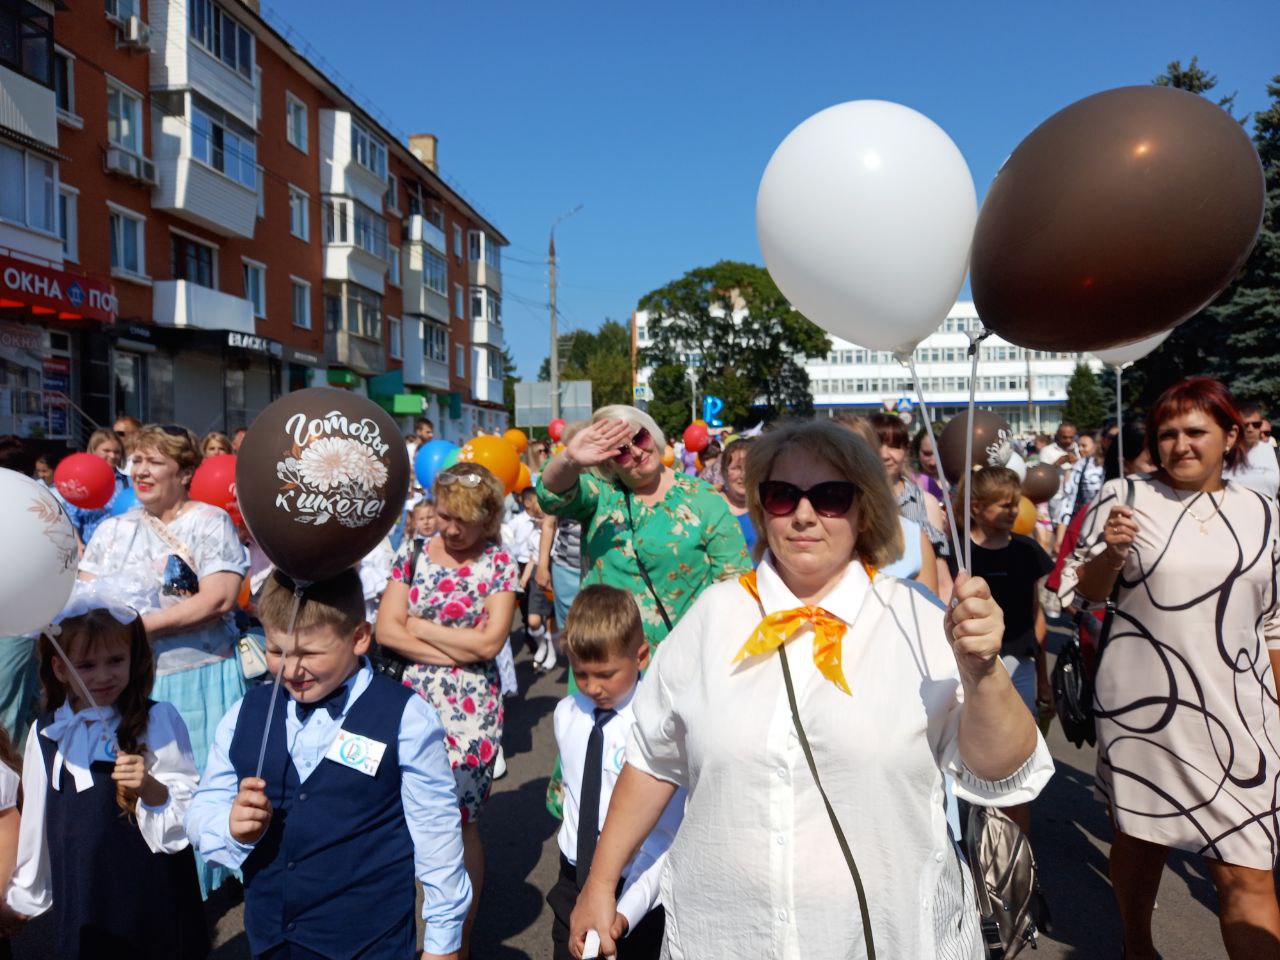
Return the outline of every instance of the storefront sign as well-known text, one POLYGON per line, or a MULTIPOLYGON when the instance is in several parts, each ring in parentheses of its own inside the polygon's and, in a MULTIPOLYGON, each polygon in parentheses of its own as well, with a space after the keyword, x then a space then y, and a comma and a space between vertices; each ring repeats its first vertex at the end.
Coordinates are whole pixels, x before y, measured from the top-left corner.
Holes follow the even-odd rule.
POLYGON ((323 356, 310 351, 284 346, 283 351, 283 358, 286 362, 318 368, 326 366, 323 356))
POLYGON ((261 336, 231 331, 227 333, 226 342, 227 346, 266 354, 277 357, 281 355, 282 347, 279 342, 261 336))
POLYGON ((70 358, 61 356, 44 357, 43 364, 43 388, 46 394, 60 394, 68 397, 70 389, 70 358))
POLYGON ((0 307, 27 307, 35 314, 66 320, 90 319, 108 323, 114 320, 118 306, 113 286, 106 282, 0 255, 0 307))

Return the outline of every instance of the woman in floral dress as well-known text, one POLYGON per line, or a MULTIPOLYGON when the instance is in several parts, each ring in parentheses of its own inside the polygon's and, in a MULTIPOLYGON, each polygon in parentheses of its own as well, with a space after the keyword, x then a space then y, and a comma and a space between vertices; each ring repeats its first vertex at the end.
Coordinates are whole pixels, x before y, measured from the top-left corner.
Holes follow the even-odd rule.
POLYGON ((512 557, 498 543, 504 496, 502 485, 486 468, 470 463, 461 463, 438 473, 433 488, 438 532, 415 554, 412 538, 406 540, 398 554, 378 611, 376 630, 379 643, 412 661, 403 680, 433 705, 441 716, 460 801, 465 861, 475 895, 465 929, 461 957, 467 957, 470 931, 480 897, 485 867, 477 819, 489 795, 502 734, 503 712, 496 656, 508 637, 516 605, 517 568, 512 557))

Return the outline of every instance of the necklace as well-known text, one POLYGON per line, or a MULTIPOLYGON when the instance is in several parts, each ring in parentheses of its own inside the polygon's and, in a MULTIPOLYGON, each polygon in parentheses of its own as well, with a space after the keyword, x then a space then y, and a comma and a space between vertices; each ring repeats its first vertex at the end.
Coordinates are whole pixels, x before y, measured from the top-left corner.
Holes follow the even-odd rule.
POLYGON ((1198 491, 1189 499, 1185 499, 1178 493, 1178 498, 1183 504, 1183 512, 1193 520, 1199 524, 1199 532, 1201 536, 1209 536, 1208 523, 1220 513, 1225 497, 1220 500, 1215 501, 1211 494, 1203 491, 1198 491), (1191 509, 1191 504, 1201 495, 1207 496, 1214 508, 1208 516, 1202 518, 1196 515, 1191 509))

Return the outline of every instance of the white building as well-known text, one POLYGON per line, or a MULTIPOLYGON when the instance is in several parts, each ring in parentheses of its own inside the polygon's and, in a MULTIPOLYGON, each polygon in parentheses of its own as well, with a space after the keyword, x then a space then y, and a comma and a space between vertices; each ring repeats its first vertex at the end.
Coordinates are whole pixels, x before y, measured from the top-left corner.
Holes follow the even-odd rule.
MULTIPOLYGON (((1061 419, 1067 384, 1078 362, 1084 362, 1097 373, 1103 364, 1087 354, 1025 350, 992 334, 981 342, 976 400, 980 407, 998 411, 1017 432, 1053 432, 1061 419)), ((832 336, 832 352, 826 357, 805 363, 818 415, 833 417, 844 412, 869 413, 907 400, 914 411, 917 398, 908 369, 887 352, 869 350, 832 336)), ((982 329, 973 302, 961 300, 954 305, 941 327, 916 348, 914 358, 926 399, 935 421, 953 416, 967 406, 971 364, 968 332, 982 329)), ((650 346, 647 312, 638 310, 634 316, 637 348, 650 346)), ((646 385, 650 371, 646 368, 637 371, 637 384, 646 385)))

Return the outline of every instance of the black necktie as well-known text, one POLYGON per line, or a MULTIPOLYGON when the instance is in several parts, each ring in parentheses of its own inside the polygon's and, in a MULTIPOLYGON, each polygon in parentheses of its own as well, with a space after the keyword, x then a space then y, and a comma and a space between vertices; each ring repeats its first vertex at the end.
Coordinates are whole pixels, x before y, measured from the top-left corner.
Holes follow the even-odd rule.
POLYGON ((305 703, 295 701, 295 709, 297 717, 300 723, 305 724, 313 712, 318 708, 322 708, 326 710, 331 718, 337 719, 341 714, 345 706, 348 693, 348 685, 344 684, 316 702, 305 703))
POLYGON ((604 745, 603 728, 616 714, 615 710, 598 708, 593 711, 594 725, 589 737, 580 797, 577 844, 576 877, 579 888, 583 886, 588 875, 598 840, 604 745))

